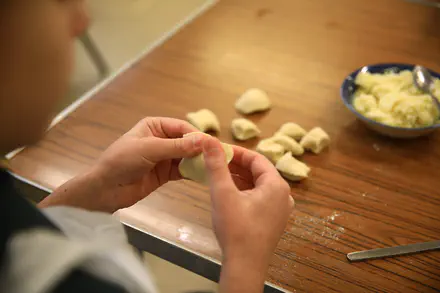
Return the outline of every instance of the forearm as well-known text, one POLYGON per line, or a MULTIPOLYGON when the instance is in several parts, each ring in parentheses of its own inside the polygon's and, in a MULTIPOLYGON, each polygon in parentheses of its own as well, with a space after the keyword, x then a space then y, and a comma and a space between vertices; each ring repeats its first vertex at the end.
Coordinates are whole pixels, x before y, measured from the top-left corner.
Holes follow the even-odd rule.
POLYGON ((42 208, 53 206, 69 206, 81 208, 89 210, 113 213, 116 209, 112 205, 110 201, 105 199, 103 195, 102 185, 99 177, 96 176, 94 172, 90 171, 73 178, 58 188, 50 195, 40 202, 38 206, 42 208))
POLYGON ((223 262, 219 286, 219 293, 259 293, 263 292, 265 279, 267 274, 268 264, 258 264, 258 257, 247 261, 241 258, 236 257, 234 258, 226 258, 223 262))

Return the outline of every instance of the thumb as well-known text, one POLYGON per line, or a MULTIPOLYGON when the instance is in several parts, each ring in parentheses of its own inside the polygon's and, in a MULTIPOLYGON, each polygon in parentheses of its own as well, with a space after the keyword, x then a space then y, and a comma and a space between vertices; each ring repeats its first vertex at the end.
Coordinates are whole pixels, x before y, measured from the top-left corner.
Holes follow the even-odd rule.
POLYGON ((152 162, 157 163, 164 160, 173 159, 177 159, 187 157, 192 157, 202 152, 202 141, 206 135, 200 134, 195 133, 181 138, 171 139, 167 139, 155 137, 149 137, 143 139, 144 143, 143 148, 144 157, 152 162))
POLYGON ((208 174, 211 192, 213 198, 214 204, 218 197, 224 197, 231 192, 236 190, 236 188, 229 170, 227 162, 225 153, 223 149, 222 145, 218 139, 214 138, 206 138, 203 143, 203 152, 205 163, 206 170, 208 174))

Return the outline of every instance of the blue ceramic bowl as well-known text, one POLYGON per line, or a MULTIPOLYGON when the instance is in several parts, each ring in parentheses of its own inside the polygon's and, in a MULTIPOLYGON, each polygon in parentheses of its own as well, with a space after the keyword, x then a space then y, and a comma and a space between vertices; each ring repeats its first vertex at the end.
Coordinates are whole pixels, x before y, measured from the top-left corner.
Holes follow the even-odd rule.
MULTIPOLYGON (((358 73, 367 71, 371 73, 383 73, 390 70, 397 72, 404 70, 408 70, 412 71, 415 65, 394 63, 385 63, 383 64, 377 64, 365 66, 356 70, 346 77, 343 82, 340 91, 341 96, 344 103, 347 108, 356 115, 358 119, 364 123, 367 127, 383 135, 396 138, 414 138, 429 134, 440 127, 440 124, 436 124, 431 126, 416 128, 407 128, 391 126, 380 123, 365 117, 355 110, 353 103, 353 97, 357 87, 354 82, 358 73)), ((440 78, 440 74, 433 71, 429 70, 433 77, 440 78)))

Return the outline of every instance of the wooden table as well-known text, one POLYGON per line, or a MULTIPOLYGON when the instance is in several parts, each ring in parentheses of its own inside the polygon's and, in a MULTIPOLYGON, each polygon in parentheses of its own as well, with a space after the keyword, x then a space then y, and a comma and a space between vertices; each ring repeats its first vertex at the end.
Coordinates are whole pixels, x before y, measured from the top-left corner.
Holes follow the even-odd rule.
MULTIPOLYGON (((274 254, 267 280, 292 292, 432 292, 440 290, 440 252, 431 252, 417 255, 350 264, 345 254, 354 251, 440 239, 440 132, 423 139, 405 141, 382 138, 366 130, 344 107, 339 96, 339 86, 346 75, 362 65, 381 62, 401 62, 422 64, 440 72, 440 14, 438 10, 397 0, 354 1, 350 0, 224 0, 126 71, 65 119, 52 128, 40 143, 25 150, 11 160, 11 168, 14 173, 48 188, 55 188, 88 167, 109 144, 145 116, 166 116, 184 118, 187 112, 208 107, 221 117, 221 140, 233 143, 229 129, 230 121, 238 116, 233 107, 235 99, 248 87, 260 87, 268 92, 274 105, 270 112, 250 117, 261 127, 264 137, 270 136, 283 122, 294 121, 309 129, 321 125, 332 137, 331 149, 318 156, 307 154, 302 159, 312 167, 311 179, 291 187, 296 200, 296 209, 274 254)), ((196 262, 192 269, 214 279, 202 266, 220 260, 220 251, 211 229, 210 202, 206 188, 190 182, 179 182, 165 186, 137 205, 119 212, 120 219, 138 233, 137 243, 142 247, 142 235, 153 237, 158 244, 176 247, 187 254, 188 262, 196 262)), ((257 140, 242 144, 253 149, 257 140)))

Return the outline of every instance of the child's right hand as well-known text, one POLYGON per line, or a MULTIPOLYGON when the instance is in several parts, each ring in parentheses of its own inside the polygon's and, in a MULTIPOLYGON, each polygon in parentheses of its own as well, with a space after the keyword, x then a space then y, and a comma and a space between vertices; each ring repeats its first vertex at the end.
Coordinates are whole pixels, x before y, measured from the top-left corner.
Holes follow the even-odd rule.
POLYGON ((203 149, 207 169, 210 181, 210 190, 213 209, 212 213, 214 229, 223 253, 223 266, 220 286, 221 292, 239 292, 243 293, 252 292, 261 292, 270 260, 284 230, 294 205, 289 186, 281 177, 276 169, 264 156, 244 148, 234 146, 234 157, 228 168, 223 150, 219 141, 214 138, 204 140, 203 149))

